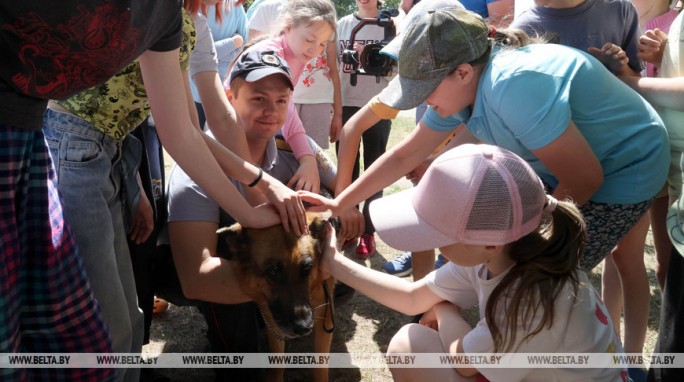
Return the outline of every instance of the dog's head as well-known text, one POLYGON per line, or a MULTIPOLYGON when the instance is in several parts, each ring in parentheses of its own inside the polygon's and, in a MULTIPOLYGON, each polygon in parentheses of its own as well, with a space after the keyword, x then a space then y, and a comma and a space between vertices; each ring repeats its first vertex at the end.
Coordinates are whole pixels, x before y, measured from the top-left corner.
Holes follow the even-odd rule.
POLYGON ((321 214, 307 213, 310 234, 298 237, 292 232, 286 233, 281 225, 263 229, 244 228, 238 224, 218 230, 218 245, 217 252, 219 256, 237 262, 238 266, 236 273, 243 291, 259 305, 269 330, 282 339, 297 337, 309 334, 313 327, 313 313, 310 301, 310 289, 321 286, 324 280, 319 268, 328 233, 328 223, 321 214))

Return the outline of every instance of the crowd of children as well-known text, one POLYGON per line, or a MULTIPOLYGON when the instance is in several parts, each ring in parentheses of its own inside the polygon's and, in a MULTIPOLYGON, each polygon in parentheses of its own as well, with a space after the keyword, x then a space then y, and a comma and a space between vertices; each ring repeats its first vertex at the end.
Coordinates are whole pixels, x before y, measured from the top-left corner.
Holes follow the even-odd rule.
MULTIPOLYGON (((382 42, 386 31, 381 25, 356 26, 381 14, 382 0, 357 0, 354 12, 339 18, 332 0, 256 0, 246 14, 241 1, 193 0, 127 2, 94 0, 63 2, 59 12, 39 3, 16 4, 0 10, 3 64, 0 73, 0 132, 3 136, 0 236, 1 294, 0 353, 140 353, 148 339, 154 292, 175 302, 199 306, 207 321, 211 352, 258 352, 259 311, 235 282, 233 263, 216 257, 217 227, 233 222, 256 228, 280 224, 299 235, 307 233, 305 210, 330 211, 340 222, 326 247, 321 269, 339 280, 340 292, 350 287, 376 301, 416 318, 393 336, 387 353, 642 353, 650 301, 643 249, 650 222, 657 250, 657 278, 663 297, 656 353, 684 352, 683 228, 681 127, 684 98, 680 15, 669 1, 540 0, 513 19, 513 1, 402 0, 398 35, 381 53, 395 59, 394 74, 360 75, 348 58, 363 57, 365 45, 382 42), (412 282, 388 273, 401 273, 392 265, 384 273, 350 260, 340 250, 352 249, 359 260, 374 256, 376 231, 382 240, 418 265, 412 282), (392 147, 387 147, 392 121, 400 110, 420 109, 414 132, 392 147), (414 181, 414 188, 383 198, 383 189, 405 175, 414 181), (160 143, 176 162, 165 193, 160 143), (602 296, 592 288, 585 273, 604 263, 602 296), (480 321, 472 328, 459 312, 478 303, 480 321), (76 16, 92 19, 93 34, 102 33, 98 41, 81 32, 76 16), (160 276, 178 288, 167 295, 156 284, 160 276), (337 167, 325 152, 329 143, 336 143, 337 167), (435 248, 445 260, 432 272, 435 248)), ((433 369, 390 368, 395 380, 518 380, 683 381, 682 369, 498 369, 469 367, 433 369)), ((140 369, 49 369, 0 369, 1 380, 141 380, 140 369)), ((216 380, 263 380, 263 369, 216 369, 216 380)))

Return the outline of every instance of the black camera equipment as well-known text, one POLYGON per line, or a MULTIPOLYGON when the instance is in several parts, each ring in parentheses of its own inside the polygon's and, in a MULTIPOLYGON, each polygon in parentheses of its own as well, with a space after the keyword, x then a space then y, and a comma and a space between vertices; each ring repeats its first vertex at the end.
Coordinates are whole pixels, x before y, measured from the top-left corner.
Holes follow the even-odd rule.
POLYGON ((363 18, 352 30, 349 42, 342 54, 342 61, 344 64, 343 71, 350 74, 350 84, 356 87, 357 79, 357 75, 372 75, 376 77, 376 81, 379 82, 381 77, 392 75, 392 68, 395 62, 390 56, 379 53, 396 35, 396 29, 392 17, 396 17, 399 13, 397 9, 380 10, 377 18, 363 18), (378 43, 366 44, 360 56, 353 48, 354 41, 356 40, 356 34, 367 25, 377 25, 384 28, 384 39, 378 43))

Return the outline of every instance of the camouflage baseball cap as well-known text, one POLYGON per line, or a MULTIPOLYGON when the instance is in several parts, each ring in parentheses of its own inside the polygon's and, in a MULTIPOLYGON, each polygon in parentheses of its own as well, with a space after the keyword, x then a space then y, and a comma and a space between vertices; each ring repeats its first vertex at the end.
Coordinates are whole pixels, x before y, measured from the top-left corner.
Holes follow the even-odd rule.
POLYGON ((424 101, 439 85, 444 78, 460 64, 471 62, 481 57, 487 50, 490 45, 489 30, 482 17, 473 12, 457 8, 450 8, 431 11, 417 19, 406 29, 399 55, 399 73, 380 94, 380 101, 393 108, 403 110, 414 108, 424 101))
POLYGON ((405 32, 411 25, 413 25, 415 20, 431 11, 449 8, 456 8, 465 9, 461 3, 457 0, 426 0, 419 2, 417 5, 414 1, 414 5, 402 21, 400 26, 398 29, 398 35, 387 44, 380 52, 381 53, 389 56, 395 60, 399 60, 399 54, 405 32))

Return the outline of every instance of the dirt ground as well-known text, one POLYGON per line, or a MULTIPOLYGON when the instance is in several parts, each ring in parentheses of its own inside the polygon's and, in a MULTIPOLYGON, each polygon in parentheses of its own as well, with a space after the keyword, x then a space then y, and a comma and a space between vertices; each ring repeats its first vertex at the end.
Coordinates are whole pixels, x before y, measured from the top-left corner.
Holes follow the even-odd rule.
MULTIPOLYGON (((336 310, 336 328, 333 336, 332 353, 368 353, 385 352, 391 338, 401 326, 409 322, 411 318, 374 302, 357 292, 349 302, 336 310)), ((195 307, 171 306, 169 310, 154 317, 151 329, 151 342, 143 348, 146 353, 186 353, 207 352, 210 348, 205 338, 206 326, 203 317, 195 307)), ((649 324, 644 353, 648 355, 652 351, 657 333, 660 302, 660 294, 655 282, 651 247, 647 246, 646 256, 652 295, 649 324)), ((387 368, 370 369, 347 368, 330 370, 330 381, 336 382, 379 381, 392 381, 391 374, 387 368)), ((213 371, 209 369, 162 369, 158 371, 175 382, 206 382, 213 381, 213 371)), ((385 262, 392 259, 398 252, 379 242, 377 254, 364 264, 379 270, 385 262)), ((289 341, 286 346, 287 352, 306 353, 311 351, 310 337, 289 341)), ((307 381, 311 379, 306 369, 288 369, 286 373, 286 381, 307 381)), ((592 282, 598 287, 600 283, 600 267, 591 274, 592 282)), ((466 314, 472 324, 477 321, 477 309, 470 309, 466 314)))

